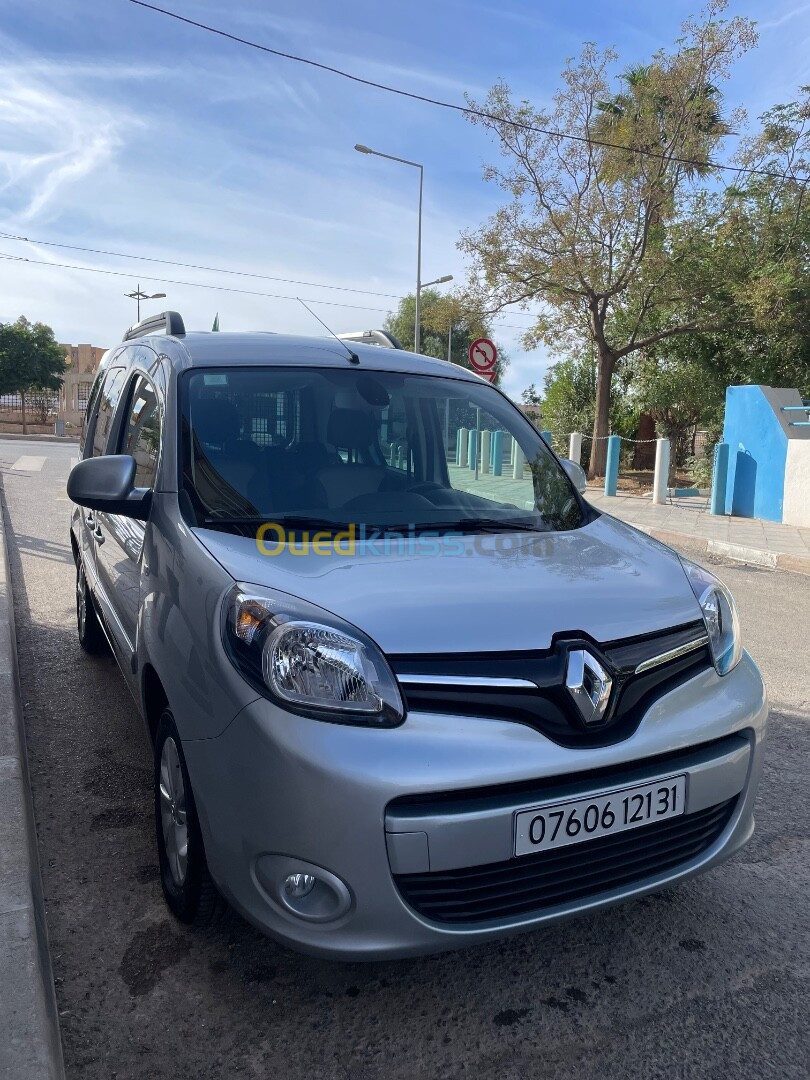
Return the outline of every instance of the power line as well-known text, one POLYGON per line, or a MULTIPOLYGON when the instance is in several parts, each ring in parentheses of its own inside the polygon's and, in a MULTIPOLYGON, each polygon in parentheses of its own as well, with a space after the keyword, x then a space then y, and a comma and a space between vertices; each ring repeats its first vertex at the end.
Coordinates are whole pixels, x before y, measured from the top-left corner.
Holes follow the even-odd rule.
MULTIPOLYGON (((280 294, 274 294, 245 289, 165 278, 152 275, 139 274, 142 280, 232 293, 268 298, 299 301, 299 297, 280 294)), ((93 267, 31 259, 0 252, 0 259, 22 262, 28 264, 94 273, 110 276, 133 278, 133 272, 117 271, 93 267)), ((379 311, 387 314, 389 309, 374 308, 363 305, 354 305, 321 299, 307 298, 310 303, 364 311, 379 311)))
POLYGON ((292 279, 245 271, 189 263, 155 257, 115 251, 29 238, 25 236, 0 231, 0 238, 15 240, 37 245, 130 259, 224 274, 247 277, 339 291, 343 291, 394 299, 402 299, 401 295, 314 282, 292 279))
MULTIPOLYGON (((276 280, 289 283, 355 292, 375 296, 400 300, 405 298, 401 295, 330 285, 321 285, 317 283, 281 278, 233 269, 212 267, 143 255, 138 255, 38 239, 32 239, 21 235, 0 231, 0 237, 32 244, 113 256, 232 275, 253 277, 265 280, 276 280)), ((82 270, 99 273, 114 274, 114 271, 106 271, 99 268, 77 266, 73 264, 63 264, 9 255, 0 255, 4 259, 18 259, 40 265, 82 270)), ((275 298, 290 298, 275 294, 268 294, 246 290, 228 289, 223 287, 224 291, 242 292, 248 295, 265 296, 275 298)), ((170 279, 149 276, 136 271, 145 280, 175 283, 170 279)), ((181 284, 212 289, 221 287, 188 282, 175 282, 181 284)), ((357 310, 386 311, 389 309, 367 308, 360 305, 354 305, 357 310)), ((511 324, 500 324, 506 328, 525 330, 529 328, 511 324)), ((532 319, 536 317, 524 312, 513 312, 513 316, 522 316, 532 319)), ((325 304, 331 303, 320 299, 312 302, 325 304)), ((133 276, 119 271, 119 276, 133 276)), ((345 305, 335 304, 334 306, 352 307, 353 305, 345 305)))
MULTIPOLYGON (((275 294, 258 291, 172 279, 149 275, 139 274, 142 280, 245 295, 263 298, 280 299, 300 302, 302 298, 283 294, 275 294)), ((30 259, 26 257, 0 252, 0 260, 22 262, 28 264, 60 269, 94 273, 109 276, 114 276, 131 278, 133 273, 72 264, 65 264, 43 260, 30 259)), ((337 307, 346 309, 390 314, 390 308, 377 308, 312 298, 307 298, 309 303, 337 307)), ((500 323, 502 329, 514 329, 526 332, 531 327, 500 323)), ((527 313, 513 313, 524 314, 529 318, 534 318, 527 313)), ((374 294, 394 296, 396 294, 374 294)))
POLYGON ((735 166, 712 161, 680 157, 648 149, 629 146, 587 136, 573 134, 510 120, 496 114, 423 95, 368 79, 312 59, 281 51, 184 16, 141 0, 127 0, 133 4, 234 42, 274 56, 309 66, 341 77, 359 84, 427 104, 538 134, 585 144, 623 151, 698 168, 722 170, 739 174, 758 174, 775 179, 789 179, 803 183, 810 183, 810 176, 800 176, 747 166, 735 166))

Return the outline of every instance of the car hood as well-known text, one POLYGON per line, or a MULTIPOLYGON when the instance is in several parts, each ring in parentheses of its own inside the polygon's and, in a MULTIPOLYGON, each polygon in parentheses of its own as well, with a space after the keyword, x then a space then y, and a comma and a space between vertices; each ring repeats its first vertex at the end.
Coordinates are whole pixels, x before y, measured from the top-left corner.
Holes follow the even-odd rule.
POLYGON ((194 529, 196 537, 237 581, 276 589, 312 602, 361 628, 389 654, 497 652, 550 648, 554 634, 581 632, 602 643, 664 630, 700 618, 700 610, 675 553, 622 522, 603 514, 581 529, 553 534, 490 534, 449 538, 443 554, 380 553, 359 541, 353 554, 298 555, 285 548, 275 556, 260 554, 255 539, 212 530, 194 529))

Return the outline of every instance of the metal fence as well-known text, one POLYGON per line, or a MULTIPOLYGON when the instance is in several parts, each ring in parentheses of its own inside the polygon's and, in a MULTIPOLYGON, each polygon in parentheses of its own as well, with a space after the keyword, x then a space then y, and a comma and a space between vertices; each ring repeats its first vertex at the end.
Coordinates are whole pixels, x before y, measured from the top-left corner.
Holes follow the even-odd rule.
POLYGON ((23 416, 23 398, 18 394, 10 394, 0 395, 0 431, 7 433, 22 432, 24 418, 27 431, 34 434, 52 433, 59 408, 59 392, 32 392, 25 395, 25 416, 23 416))

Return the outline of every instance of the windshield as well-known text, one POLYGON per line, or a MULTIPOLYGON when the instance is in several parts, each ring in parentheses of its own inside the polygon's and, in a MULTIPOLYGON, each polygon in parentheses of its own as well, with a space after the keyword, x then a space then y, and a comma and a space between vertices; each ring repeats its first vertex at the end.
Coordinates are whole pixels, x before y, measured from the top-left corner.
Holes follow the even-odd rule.
POLYGON ((489 385, 466 380, 423 375, 344 369, 256 367, 195 370, 185 376, 181 398, 182 485, 180 506, 187 521, 198 526, 249 531, 259 521, 276 521, 290 528, 363 526, 368 530, 403 529, 472 532, 499 529, 554 531, 576 529, 586 522, 587 510, 554 456, 520 411, 489 385))

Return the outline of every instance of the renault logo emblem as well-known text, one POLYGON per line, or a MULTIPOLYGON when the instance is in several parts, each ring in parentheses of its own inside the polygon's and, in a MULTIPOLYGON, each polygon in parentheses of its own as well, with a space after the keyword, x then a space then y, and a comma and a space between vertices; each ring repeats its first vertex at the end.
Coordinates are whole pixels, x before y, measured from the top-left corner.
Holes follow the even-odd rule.
POLYGON ((584 723, 589 725, 599 723, 604 717, 609 703, 612 680, 597 659, 584 649, 575 649, 568 652, 566 675, 566 687, 574 702, 584 723))

